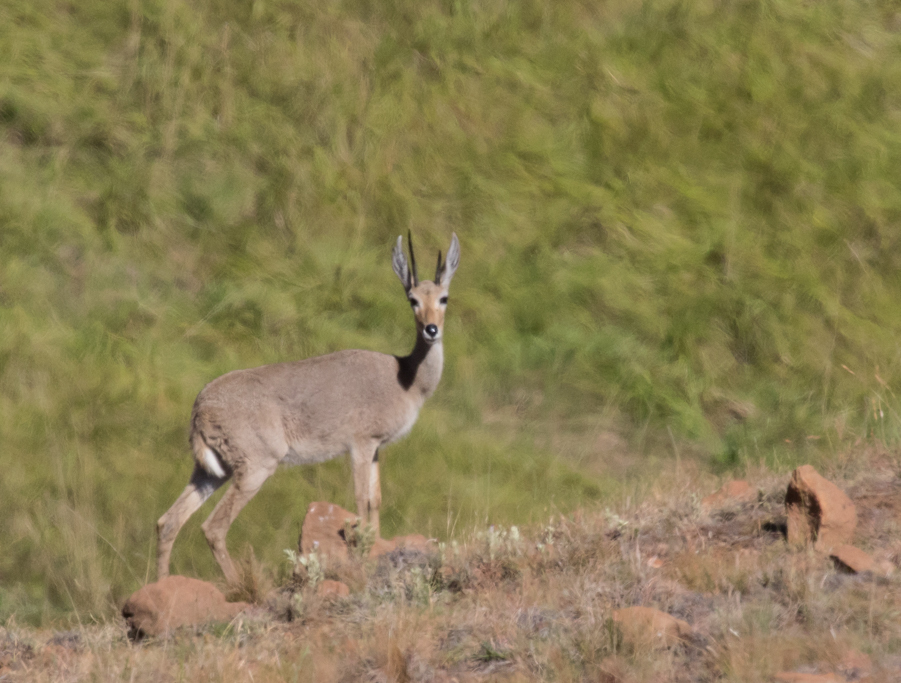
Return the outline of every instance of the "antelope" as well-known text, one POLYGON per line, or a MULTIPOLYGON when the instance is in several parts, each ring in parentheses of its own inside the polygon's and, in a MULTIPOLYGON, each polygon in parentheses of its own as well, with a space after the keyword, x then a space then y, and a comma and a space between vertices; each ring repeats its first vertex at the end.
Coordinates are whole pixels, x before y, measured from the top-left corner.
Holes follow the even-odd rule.
POLYGON ((454 233, 444 263, 440 251, 434 281, 419 282, 411 237, 408 232, 409 265, 403 251, 402 236, 398 237, 392 256, 393 269, 403 285, 415 318, 416 338, 411 354, 401 357, 365 350, 347 350, 309 359, 229 372, 208 383, 197 396, 192 410, 190 440, 195 464, 189 483, 174 504, 158 521, 157 578, 168 577, 171 552, 176 536, 189 517, 229 478, 233 483, 201 527, 227 581, 234 586, 240 578, 226 548, 226 535, 235 518, 280 465, 317 464, 350 452, 357 514, 379 535, 380 482, 378 449, 410 433, 425 400, 436 390, 443 368, 442 335, 450 282, 458 266, 460 246, 454 233))

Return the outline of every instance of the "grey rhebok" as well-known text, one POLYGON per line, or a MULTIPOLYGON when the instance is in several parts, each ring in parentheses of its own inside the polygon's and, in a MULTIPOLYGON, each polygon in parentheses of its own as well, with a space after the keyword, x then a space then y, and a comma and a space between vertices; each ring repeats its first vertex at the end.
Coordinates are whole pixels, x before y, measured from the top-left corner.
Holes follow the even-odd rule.
POLYGON ((190 441, 195 462, 190 481, 175 503, 158 521, 158 578, 168 577, 171 551, 177 534, 187 520, 215 490, 231 479, 233 483, 201 527, 228 582, 236 585, 239 576, 226 548, 226 535, 235 518, 281 464, 291 465, 320 463, 350 452, 357 513, 378 535, 380 499, 379 448, 406 435, 414 425, 424 401, 436 390, 443 368, 443 327, 450 283, 459 263, 460 245, 454 233, 444 263, 439 250, 435 281, 419 281, 409 234, 410 261, 406 259, 399 236, 393 251, 392 268, 402 282, 415 319, 417 337, 411 354, 401 357, 365 350, 345 350, 318 357, 230 372, 206 384, 195 400, 191 418, 190 441))

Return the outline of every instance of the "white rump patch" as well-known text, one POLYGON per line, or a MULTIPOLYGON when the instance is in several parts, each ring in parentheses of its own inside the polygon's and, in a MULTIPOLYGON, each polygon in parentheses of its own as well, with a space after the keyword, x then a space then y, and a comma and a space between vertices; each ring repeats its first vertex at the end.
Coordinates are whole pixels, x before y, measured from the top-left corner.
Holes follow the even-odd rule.
POLYGON ((209 473, 218 478, 224 478, 226 473, 221 464, 218 457, 209 447, 205 447, 201 454, 200 465, 209 473))

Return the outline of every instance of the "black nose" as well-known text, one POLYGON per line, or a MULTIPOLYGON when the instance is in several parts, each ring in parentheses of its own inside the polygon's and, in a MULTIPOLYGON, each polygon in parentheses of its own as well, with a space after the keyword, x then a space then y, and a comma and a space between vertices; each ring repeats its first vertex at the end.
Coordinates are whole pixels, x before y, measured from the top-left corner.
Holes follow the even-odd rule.
POLYGON ((430 324, 425 326, 425 331, 428 336, 432 338, 436 337, 438 333, 438 327, 434 324, 430 324))

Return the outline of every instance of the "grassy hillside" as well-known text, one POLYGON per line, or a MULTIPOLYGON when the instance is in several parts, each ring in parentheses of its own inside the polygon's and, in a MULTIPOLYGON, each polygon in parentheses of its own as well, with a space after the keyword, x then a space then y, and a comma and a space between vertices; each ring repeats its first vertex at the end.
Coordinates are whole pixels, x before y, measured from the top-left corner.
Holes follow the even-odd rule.
MULTIPOLYGON (((456 230, 463 249, 448 316, 446 375, 410 437, 385 452, 383 480, 385 531, 450 535, 477 522, 521 523, 628 492, 662 457, 696 457, 723 468, 762 460, 776 466, 834 453, 860 438, 895 439, 898 421, 901 232, 901 21, 893 3, 687 2, 335 2, 35 2, 0 6, 0 367, 0 517, 0 615, 35 621, 70 612, 102 618, 127 593, 151 576, 154 523, 185 484, 191 467, 186 438, 191 402, 204 383, 227 370, 354 347, 401 353, 412 345, 410 314, 388 260, 394 237, 412 228, 425 264, 456 230)), ((230 538, 236 556, 250 546, 272 564, 294 543, 306 503, 320 497, 352 505, 347 463, 280 472, 235 523, 230 538)), ((173 571, 218 576, 199 529, 201 511, 176 543, 173 571)))

